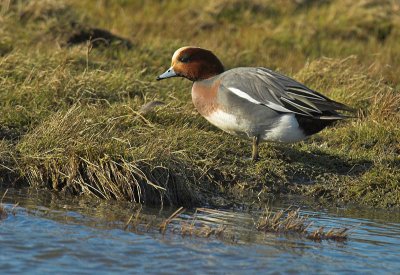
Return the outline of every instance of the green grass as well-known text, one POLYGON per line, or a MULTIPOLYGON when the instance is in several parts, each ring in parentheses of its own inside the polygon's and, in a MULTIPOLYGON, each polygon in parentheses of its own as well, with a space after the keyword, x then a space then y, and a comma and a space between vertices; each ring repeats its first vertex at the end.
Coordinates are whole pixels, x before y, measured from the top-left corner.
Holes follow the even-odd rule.
POLYGON ((3 6, 0 14, 0 160, 1 184, 19 184, 111 199, 122 199, 151 204, 165 203, 189 206, 210 203, 224 206, 240 203, 267 202, 271 195, 291 194, 311 196, 328 202, 359 203, 376 207, 400 207, 400 45, 400 6, 393 1, 363 1, 359 4, 349 0, 325 1, 273 1, 191 1, 54 1, 29 1, 19 0, 3 6), (169 66, 171 56, 175 49, 184 45, 196 45, 213 50, 228 68, 240 66, 265 66, 292 76, 328 96, 358 109, 358 117, 326 130, 306 141, 292 145, 266 144, 261 146, 261 161, 255 164, 245 159, 250 156, 250 142, 230 136, 210 125, 195 111, 190 98, 190 81, 180 79, 158 82, 154 79, 169 66), (133 47, 129 49, 116 45, 94 48, 88 43, 66 48, 66 42, 72 34, 92 27, 105 29, 132 41, 133 47), (166 103, 147 113, 140 113, 141 105, 158 99, 166 103))

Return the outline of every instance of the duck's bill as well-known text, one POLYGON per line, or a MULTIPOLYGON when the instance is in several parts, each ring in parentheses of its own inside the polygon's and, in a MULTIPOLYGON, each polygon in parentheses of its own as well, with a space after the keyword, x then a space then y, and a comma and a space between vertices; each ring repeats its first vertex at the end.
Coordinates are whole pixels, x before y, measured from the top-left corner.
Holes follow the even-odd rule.
POLYGON ((166 71, 166 72, 162 74, 157 77, 157 80, 160 80, 173 77, 177 77, 178 76, 175 72, 172 67, 170 68, 166 71))

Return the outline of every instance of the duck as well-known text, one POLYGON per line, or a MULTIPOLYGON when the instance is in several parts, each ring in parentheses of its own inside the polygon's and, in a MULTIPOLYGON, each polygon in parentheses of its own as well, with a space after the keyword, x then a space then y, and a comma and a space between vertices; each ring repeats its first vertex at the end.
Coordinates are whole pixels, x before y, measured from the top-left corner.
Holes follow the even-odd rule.
POLYGON ((193 82, 191 93, 193 104, 199 113, 212 124, 227 133, 252 140, 252 154, 251 159, 255 161, 259 160, 259 144, 263 141, 290 143, 301 141, 317 133, 336 122, 350 117, 342 112, 352 112, 353 109, 343 104, 330 99, 318 92, 285 75, 264 67, 241 67, 225 70, 223 64, 212 51, 194 46, 187 46, 177 49, 173 54, 170 68, 156 78, 162 80, 174 77, 183 77, 193 82))

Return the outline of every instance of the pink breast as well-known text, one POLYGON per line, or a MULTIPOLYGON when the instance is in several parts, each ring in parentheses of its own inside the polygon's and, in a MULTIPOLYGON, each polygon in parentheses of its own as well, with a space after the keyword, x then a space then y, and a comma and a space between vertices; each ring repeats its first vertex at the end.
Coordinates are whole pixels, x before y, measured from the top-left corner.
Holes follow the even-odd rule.
POLYGON ((204 81, 198 81, 193 84, 192 89, 192 100, 195 107, 201 115, 207 117, 218 109, 217 95, 219 84, 219 82, 212 82, 210 86, 208 83, 204 83, 204 81))

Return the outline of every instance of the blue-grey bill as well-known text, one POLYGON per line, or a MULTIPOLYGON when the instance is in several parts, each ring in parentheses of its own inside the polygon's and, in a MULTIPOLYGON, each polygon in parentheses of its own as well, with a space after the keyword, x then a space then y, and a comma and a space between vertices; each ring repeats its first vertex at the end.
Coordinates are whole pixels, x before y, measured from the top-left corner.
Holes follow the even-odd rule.
POLYGON ((160 80, 172 77, 176 77, 177 75, 173 69, 172 67, 170 68, 165 72, 157 77, 157 80, 160 80))

